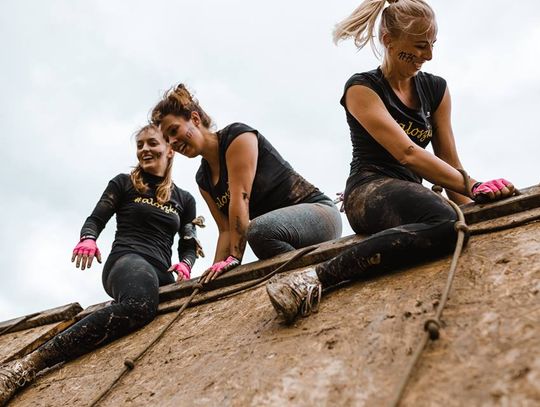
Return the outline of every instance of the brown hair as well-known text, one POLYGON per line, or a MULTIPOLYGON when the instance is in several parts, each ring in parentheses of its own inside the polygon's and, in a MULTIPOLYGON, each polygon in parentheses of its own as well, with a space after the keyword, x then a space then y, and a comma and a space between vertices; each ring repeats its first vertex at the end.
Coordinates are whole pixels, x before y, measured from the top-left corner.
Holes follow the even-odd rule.
POLYGON ((191 120, 191 112, 197 112, 200 116, 202 125, 209 129, 212 125, 212 121, 208 114, 201 108, 198 101, 188 90, 185 85, 181 83, 171 88, 165 92, 161 101, 156 104, 151 113, 151 121, 154 125, 159 126, 163 118, 170 114, 184 118, 186 120, 191 120))
POLYGON ((380 41, 384 35, 388 34, 393 38, 398 38, 402 33, 417 34, 422 34, 431 30, 436 32, 437 28, 434 10, 423 0, 388 0, 389 6, 385 7, 387 0, 364 0, 357 9, 355 9, 351 15, 336 25, 333 35, 334 43, 353 37, 356 46, 360 49, 369 43, 377 56, 379 53, 376 48, 374 40, 375 24, 380 14, 381 16, 378 33, 380 41), (429 23, 422 33, 417 32, 418 28, 416 24, 419 19, 423 19, 429 23))
MULTIPOLYGON (((158 203, 163 204, 170 200, 173 183, 172 178, 172 173, 173 157, 171 157, 168 162, 163 181, 158 186, 156 192, 156 196, 158 203)), ((142 174, 143 171, 139 163, 132 171, 130 175, 131 180, 134 187, 139 193, 146 193, 148 190, 148 185, 143 181, 142 174)), ((140 135, 148 131, 154 131, 160 134, 162 133, 157 126, 153 124, 148 124, 135 132, 134 137, 136 138, 140 135)))

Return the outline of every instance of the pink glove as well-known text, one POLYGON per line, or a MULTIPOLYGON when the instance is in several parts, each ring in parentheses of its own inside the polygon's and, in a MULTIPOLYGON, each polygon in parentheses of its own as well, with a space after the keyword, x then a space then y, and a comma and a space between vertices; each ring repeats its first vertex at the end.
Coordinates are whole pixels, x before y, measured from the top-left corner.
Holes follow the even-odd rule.
POLYGON ((207 283, 215 279, 219 275, 224 273, 240 265, 240 260, 233 256, 229 256, 224 260, 218 262, 214 264, 204 272, 199 281, 203 284, 207 283))
POLYGON ((477 202, 485 202, 490 201, 509 196, 514 192, 514 185, 505 179, 501 178, 481 183, 478 182, 473 186, 471 191, 473 200, 477 202), (502 192, 506 187, 507 192, 503 194, 502 192))
POLYGON ((100 264, 101 262, 101 254, 98 248, 97 249, 96 241, 92 239, 82 239, 76 246, 73 251, 71 260, 72 262, 76 260, 76 267, 79 268, 80 267, 83 271, 86 267, 90 268, 95 257, 100 264))
POLYGON ((188 280, 190 279, 191 267, 187 264, 183 262, 178 263, 174 264, 167 270, 170 272, 175 272, 179 275, 178 276, 176 281, 178 282, 184 280, 188 280))

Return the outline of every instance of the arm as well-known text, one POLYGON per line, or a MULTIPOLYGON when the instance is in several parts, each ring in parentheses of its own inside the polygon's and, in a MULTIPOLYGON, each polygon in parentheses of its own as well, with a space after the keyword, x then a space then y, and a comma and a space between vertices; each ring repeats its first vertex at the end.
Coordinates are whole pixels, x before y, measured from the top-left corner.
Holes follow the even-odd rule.
POLYGON ((241 260, 245 251, 247 230, 249 225, 249 202, 257 165, 258 153, 258 141, 255 134, 246 132, 240 135, 232 142, 227 150, 226 155, 230 196, 228 221, 229 221, 230 240, 229 249, 231 255, 241 260))
POLYGON ((221 212, 212 198, 207 192, 202 189, 199 189, 201 194, 205 201, 217 225, 219 234, 216 248, 215 252, 214 263, 221 260, 225 259, 230 254, 229 249, 230 236, 229 235, 229 225, 228 218, 221 212))
POLYGON ((184 280, 189 280, 191 276, 191 271, 196 259, 196 229, 192 221, 195 217, 196 213, 196 206, 194 198, 187 192, 178 191, 179 196, 183 197, 183 209, 180 218, 180 224, 178 232, 179 236, 178 247, 178 255, 179 263, 172 264, 168 270, 170 272, 177 272, 177 282, 184 280))
POLYGON ((470 195, 466 190, 463 178, 460 172, 446 162, 415 144, 406 134, 389 113, 381 99, 373 90, 361 85, 356 85, 349 88, 346 95, 346 104, 349 111, 366 129, 378 143, 382 146, 399 162, 427 180, 459 194, 470 195))
POLYGON ((96 241, 108 221, 116 211, 118 205, 122 194, 122 189, 118 184, 117 178, 111 180, 94 209, 92 213, 86 220, 80 232, 80 241, 76 246, 72 253, 72 262, 76 260, 76 268, 80 267, 83 271, 86 267, 90 268, 95 256, 100 264, 101 262, 101 255, 99 249, 97 248, 96 241))
POLYGON ((200 280, 202 284, 212 281, 219 275, 239 265, 245 250, 247 229, 249 225, 249 199, 257 165, 258 151, 258 142, 255 133, 246 132, 237 136, 227 149, 226 155, 229 190, 230 195, 228 217, 224 216, 218 209, 213 201, 214 210, 209 206, 220 230, 220 234, 216 251, 215 264, 205 271, 200 280), (219 212, 220 222, 216 217, 214 211, 219 212))
MULTIPOLYGON (((451 124, 451 98, 447 87, 443 98, 439 106, 433 115, 434 129, 434 136, 432 140, 432 144, 435 155, 453 167, 462 169, 463 167, 458 156, 451 124)), ((460 205, 471 202, 470 198, 447 188, 446 193, 450 199, 460 205)), ((471 186, 477 181, 471 178, 470 184, 471 186)))
POLYGON ((179 261, 188 264, 190 268, 194 265, 196 258, 196 232, 195 225, 191 222, 196 216, 196 202, 191 194, 186 193, 186 199, 184 209, 181 216, 180 222, 178 249, 178 255, 179 261))

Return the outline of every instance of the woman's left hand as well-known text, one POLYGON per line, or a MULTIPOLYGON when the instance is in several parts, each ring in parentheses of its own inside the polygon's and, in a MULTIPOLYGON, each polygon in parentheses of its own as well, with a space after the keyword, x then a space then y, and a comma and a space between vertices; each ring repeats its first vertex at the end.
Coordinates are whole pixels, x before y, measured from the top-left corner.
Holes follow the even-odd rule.
POLYGON ((179 282, 183 280, 189 280, 190 278, 191 267, 187 264, 183 262, 181 262, 173 265, 167 270, 170 272, 175 272, 179 275, 178 276, 176 281, 179 282))
POLYGON ((482 182, 483 183, 478 182, 473 186, 471 191, 473 200, 478 203, 482 203, 497 200, 508 197, 514 194, 515 189, 512 183, 503 178, 482 182))
POLYGON ((227 259, 218 262, 214 264, 203 273, 199 280, 200 284, 205 284, 213 280, 222 274, 240 265, 240 260, 233 256, 228 256, 227 259))

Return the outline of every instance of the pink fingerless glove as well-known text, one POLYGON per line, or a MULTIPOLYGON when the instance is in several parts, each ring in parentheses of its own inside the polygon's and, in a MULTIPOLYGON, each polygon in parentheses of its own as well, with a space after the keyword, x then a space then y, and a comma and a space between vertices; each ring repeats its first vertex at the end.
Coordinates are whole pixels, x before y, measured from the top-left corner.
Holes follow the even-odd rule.
POLYGON ((73 256, 81 255, 85 255, 99 257, 101 256, 100 252, 98 248, 95 240, 91 239, 84 239, 78 243, 75 247, 73 251, 73 256))
POLYGON ((178 275, 177 281, 185 280, 189 280, 190 279, 191 267, 187 264, 183 262, 182 262, 174 264, 170 267, 168 271, 171 272, 176 272, 178 275))
POLYGON ((214 272, 218 275, 228 271, 240 265, 240 260, 233 256, 228 256, 225 260, 217 262, 210 267, 210 270, 214 272))
POLYGON ((513 185, 504 178, 501 178, 481 183, 477 182, 471 189, 473 199, 478 202, 490 200, 489 194, 491 193, 495 194, 495 193, 500 191, 506 187, 513 185))

